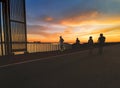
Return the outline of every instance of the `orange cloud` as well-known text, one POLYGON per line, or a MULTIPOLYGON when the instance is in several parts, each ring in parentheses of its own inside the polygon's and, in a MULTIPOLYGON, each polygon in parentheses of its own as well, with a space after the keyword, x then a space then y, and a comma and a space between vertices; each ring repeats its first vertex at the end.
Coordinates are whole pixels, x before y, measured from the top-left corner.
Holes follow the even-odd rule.
POLYGON ((38 34, 36 35, 37 34, 31 35, 33 34, 28 34, 28 41, 34 41, 49 42, 58 42, 59 40, 59 36, 63 36, 63 37, 65 40, 65 42, 75 42, 75 40, 77 37, 80 38, 81 42, 87 42, 87 41, 89 37, 89 36, 93 36, 94 40, 94 42, 97 42, 97 40, 99 36, 100 33, 103 33, 106 37, 107 40, 105 41, 109 42, 116 41, 120 41, 120 26, 116 26, 114 27, 105 28, 101 29, 93 30, 90 32, 77 32, 79 33, 72 32, 75 30, 74 27, 69 27, 67 28, 62 32, 51 33, 47 32, 39 32, 39 36, 38 34))
POLYGON ((68 17, 60 21, 60 24, 68 26, 77 26, 83 23, 90 22, 94 22, 93 18, 94 19, 95 19, 102 14, 98 13, 100 12, 94 11, 90 11, 92 12, 88 12, 81 14, 76 14, 78 15, 68 17))
POLYGON ((38 16, 32 19, 34 20, 34 21, 39 23, 44 22, 50 22, 54 21, 54 18, 50 16, 46 15, 40 15, 42 16, 38 16))
POLYGON ((113 31, 120 30, 120 26, 116 26, 114 27, 113 27, 101 29, 95 30, 90 32, 92 33, 89 34, 94 34, 103 33, 112 32, 113 31))
POLYGON ((75 30, 71 27, 66 28, 63 32, 59 32, 51 33, 47 32, 43 31, 45 32, 42 31, 36 34, 37 33, 33 34, 28 34, 28 41, 35 41, 48 42, 58 42, 59 40, 59 36, 63 36, 65 38, 65 42, 69 42, 73 40, 71 37, 75 37, 73 36, 73 32, 71 31, 75 30))
POLYGON ((98 38, 100 33, 103 33, 104 34, 106 38, 106 42, 120 42, 120 26, 116 26, 116 27, 105 28, 103 29, 99 29, 89 32, 91 33, 86 33, 79 35, 83 37, 80 37, 84 40, 83 41, 87 40, 89 37, 89 36, 93 36, 94 40, 94 42, 97 42, 98 38))
POLYGON ((75 28, 69 27, 65 29, 63 33, 66 34, 72 34, 74 29, 75 28))
POLYGON ((63 19, 63 20, 60 21, 60 24, 67 26, 71 26, 74 27, 82 25, 94 25, 92 24, 96 25, 103 24, 115 25, 113 24, 117 25, 115 24, 120 24, 120 16, 119 15, 115 16, 117 15, 108 16, 110 15, 105 15, 96 11, 91 11, 93 12, 88 12, 81 14, 77 14, 77 16, 75 15, 76 16, 71 16, 63 19))
MULTIPOLYGON (((32 29, 36 28, 36 30, 38 29, 41 29, 41 31, 39 30, 38 31, 33 30, 28 34, 28 41, 33 41, 50 42, 58 42, 59 40, 59 36, 63 36, 63 37, 65 40, 65 42, 75 42, 75 40, 77 37, 80 38, 81 42, 87 42, 89 37, 89 36, 93 36, 95 42, 96 43, 100 33, 106 34, 105 35, 107 40, 105 41, 109 42, 116 41, 120 41, 120 23, 120 16, 105 16, 102 14, 96 11, 91 11, 93 12, 87 12, 80 15, 81 14, 73 15, 75 16, 70 16, 59 21, 57 25, 59 25, 53 30, 58 30, 60 31, 50 32, 45 30, 50 30, 54 27, 51 26, 55 23, 49 24, 49 29, 46 25, 46 27, 34 27, 30 29, 32 29), (61 26, 65 26, 64 31, 63 30, 61 26)), ((53 21, 54 19, 48 16, 44 18, 44 21, 53 21)))
POLYGON ((50 22, 48 21, 53 21, 53 18, 51 17, 45 17, 44 20, 50 22))

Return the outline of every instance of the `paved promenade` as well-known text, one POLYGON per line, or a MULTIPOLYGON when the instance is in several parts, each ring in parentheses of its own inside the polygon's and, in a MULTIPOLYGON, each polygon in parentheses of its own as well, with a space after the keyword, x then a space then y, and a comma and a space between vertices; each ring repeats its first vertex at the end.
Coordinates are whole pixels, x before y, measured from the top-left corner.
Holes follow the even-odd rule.
POLYGON ((74 53, 61 55, 53 57, 43 58, 45 59, 39 59, 31 61, 9 65, 3 66, 0 67, 0 87, 3 88, 120 88, 120 45, 116 45, 114 46, 108 46, 104 48, 104 52, 101 56, 97 54, 97 49, 94 49, 94 51, 92 55, 89 55, 89 53, 87 50, 74 53))

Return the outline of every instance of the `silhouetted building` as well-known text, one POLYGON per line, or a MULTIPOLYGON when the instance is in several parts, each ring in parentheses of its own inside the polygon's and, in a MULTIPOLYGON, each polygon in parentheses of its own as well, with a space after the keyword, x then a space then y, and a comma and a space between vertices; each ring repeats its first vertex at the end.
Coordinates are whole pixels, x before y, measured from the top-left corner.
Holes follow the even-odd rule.
POLYGON ((15 52, 26 52, 27 50, 27 44, 26 39, 27 41, 26 32, 26 20, 25 5, 25 0, 0 0, 0 56, 3 55, 10 55, 14 53, 15 52))

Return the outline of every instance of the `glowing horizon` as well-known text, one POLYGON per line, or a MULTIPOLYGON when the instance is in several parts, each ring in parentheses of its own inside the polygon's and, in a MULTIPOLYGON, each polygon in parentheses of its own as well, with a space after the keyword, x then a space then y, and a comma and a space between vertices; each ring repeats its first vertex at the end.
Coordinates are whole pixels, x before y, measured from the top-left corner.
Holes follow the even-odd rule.
POLYGON ((120 10, 118 9, 120 2, 120 1, 116 0, 110 0, 105 2, 107 3, 103 3, 102 1, 103 0, 99 1, 99 3, 94 0, 92 0, 92 4, 91 2, 86 2, 82 0, 78 0, 72 1, 72 0, 68 2, 67 0, 64 2, 59 2, 60 0, 54 1, 56 0, 52 0, 47 6, 47 2, 50 0, 39 0, 35 3, 36 2, 32 3, 34 1, 32 0, 28 0, 27 3, 28 7, 32 6, 29 4, 37 4, 36 7, 27 8, 28 13, 27 17, 28 21, 28 41, 32 41, 49 42, 58 42, 59 40, 59 36, 63 36, 65 42, 69 42, 74 43, 77 37, 78 38, 79 38, 81 42, 81 43, 89 41, 88 40, 89 36, 93 36, 94 42, 97 42, 97 40, 99 36, 100 33, 103 33, 106 38, 106 42, 120 42, 120 10), (78 5, 83 4, 82 3, 86 5, 82 7, 78 5), (61 8, 57 8, 57 4, 59 6, 61 6, 61 8), (99 6, 94 6, 93 3, 98 5, 99 6), (113 6, 113 4, 116 4, 116 6, 113 6), (66 8, 67 5, 70 8, 66 8), (39 12, 33 10, 38 10, 39 12), (43 5, 41 6, 37 6, 38 5, 43 5), (32 10, 34 13, 33 15, 32 10), (68 4, 68 5, 66 4, 67 2, 68 4), (40 7, 37 9, 36 8, 40 7))

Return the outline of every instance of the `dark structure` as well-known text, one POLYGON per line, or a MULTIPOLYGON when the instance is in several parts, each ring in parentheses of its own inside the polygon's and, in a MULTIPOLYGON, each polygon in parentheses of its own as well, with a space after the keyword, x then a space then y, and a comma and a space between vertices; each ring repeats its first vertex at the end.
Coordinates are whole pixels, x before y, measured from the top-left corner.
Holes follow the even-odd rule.
POLYGON ((27 44, 26 40, 27 42, 26 29, 26 20, 25 5, 25 0, 0 0, 0 56, 6 55, 10 55, 16 52, 26 52, 27 50, 27 44))

